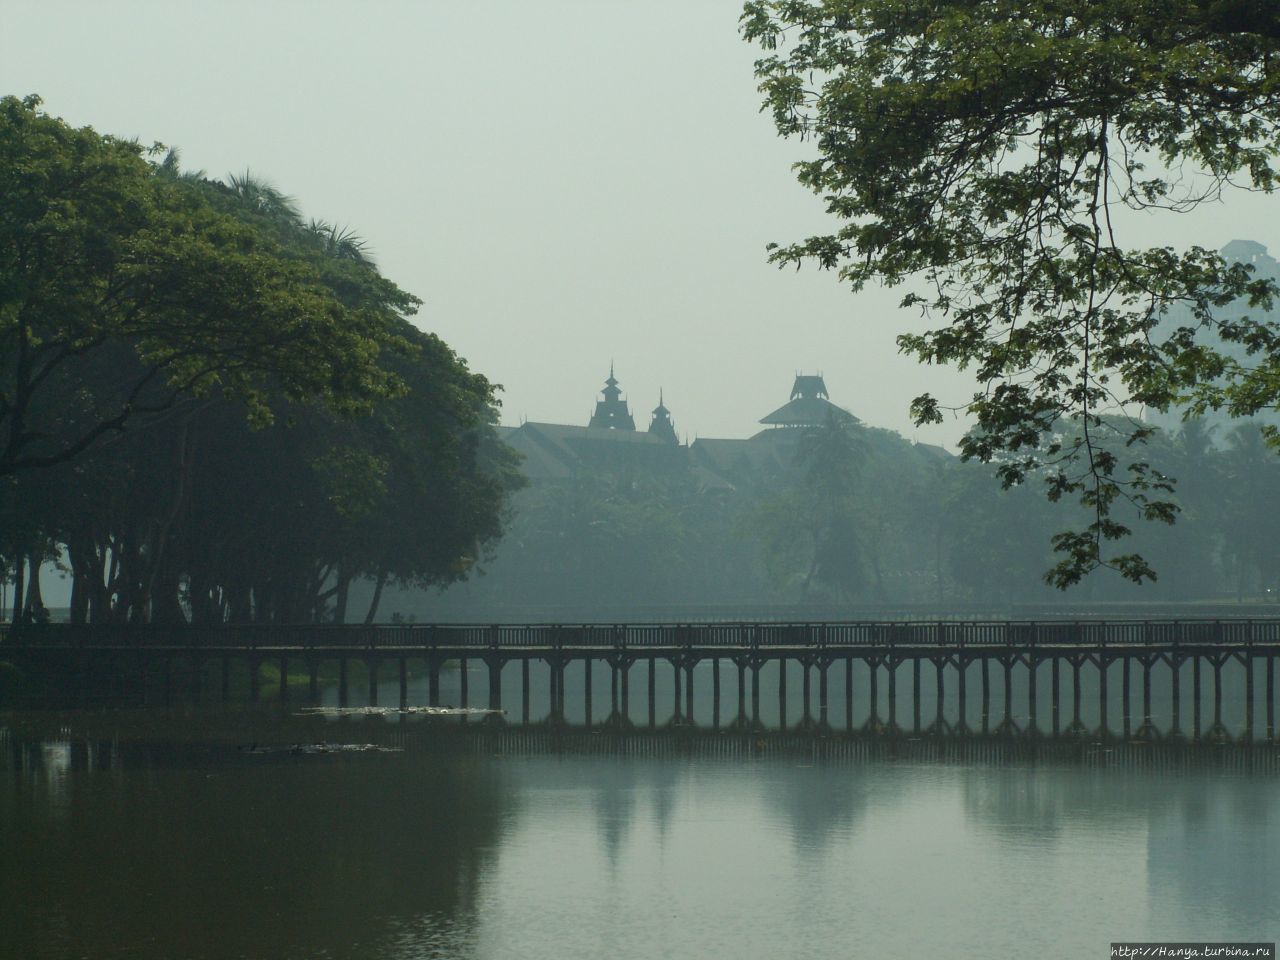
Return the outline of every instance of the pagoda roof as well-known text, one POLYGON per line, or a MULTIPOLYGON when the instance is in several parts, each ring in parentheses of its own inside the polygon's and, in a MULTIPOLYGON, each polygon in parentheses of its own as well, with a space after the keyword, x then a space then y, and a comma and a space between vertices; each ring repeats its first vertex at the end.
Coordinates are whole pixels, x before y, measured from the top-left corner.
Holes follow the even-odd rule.
POLYGON ((833 419, 838 422, 860 422, 855 416, 822 397, 812 395, 808 396, 796 396, 786 404, 762 418, 759 422, 769 426, 794 427, 807 426, 821 426, 833 419))

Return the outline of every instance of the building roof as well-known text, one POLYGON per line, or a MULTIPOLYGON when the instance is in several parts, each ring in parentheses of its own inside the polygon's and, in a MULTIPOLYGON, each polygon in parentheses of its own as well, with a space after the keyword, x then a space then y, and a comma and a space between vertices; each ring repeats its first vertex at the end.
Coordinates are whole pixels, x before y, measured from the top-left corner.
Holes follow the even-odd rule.
POLYGON ((822 397, 814 396, 800 396, 791 400, 786 404, 762 418, 759 422, 766 425, 783 427, 822 426, 832 420, 839 422, 859 422, 856 417, 822 397))

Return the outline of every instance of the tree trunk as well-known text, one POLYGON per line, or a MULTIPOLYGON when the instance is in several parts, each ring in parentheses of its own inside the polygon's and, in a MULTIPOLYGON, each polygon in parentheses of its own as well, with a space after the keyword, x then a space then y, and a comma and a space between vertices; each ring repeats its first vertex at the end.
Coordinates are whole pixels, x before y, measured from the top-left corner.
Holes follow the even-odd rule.
POLYGON ((372 624, 376 616, 381 597, 387 578, 387 572, 383 571, 379 574, 376 584, 372 600, 364 621, 366 625, 372 624))
POLYGON ((28 566, 29 570, 27 594, 25 605, 27 611, 32 620, 39 620, 47 616, 42 597, 40 572, 42 565, 42 554, 38 551, 32 551, 28 556, 28 566))

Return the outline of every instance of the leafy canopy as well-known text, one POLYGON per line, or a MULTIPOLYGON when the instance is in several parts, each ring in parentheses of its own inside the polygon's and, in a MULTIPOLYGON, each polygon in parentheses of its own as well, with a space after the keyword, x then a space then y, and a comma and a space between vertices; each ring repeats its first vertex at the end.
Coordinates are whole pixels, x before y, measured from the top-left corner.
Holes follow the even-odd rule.
MULTIPOLYGON (((1139 407, 1252 414, 1280 401, 1280 329, 1265 316, 1277 289, 1208 249, 1134 248, 1123 241, 1124 211, 1182 212, 1218 198, 1226 188, 1273 191, 1280 110, 1280 5, 1257 0, 749 0, 741 20, 744 37, 764 48, 756 74, 780 135, 811 140, 815 153, 795 166, 801 183, 823 198, 840 228, 772 251, 778 265, 816 262, 858 289, 869 282, 914 284, 902 304, 918 308, 937 325, 926 333, 899 336, 900 349, 926 363, 949 363, 974 370, 981 388, 965 406, 977 425, 962 443, 963 456, 997 464, 1005 487, 1041 478, 1051 499, 1079 498, 1092 522, 1054 537, 1061 559, 1045 578, 1064 588, 1099 566, 1112 566, 1136 582, 1156 575, 1141 555, 1113 553, 1129 514, 1171 523, 1176 516, 1171 480, 1141 458, 1149 427, 1133 417, 1139 407), (1215 309, 1243 297, 1252 314, 1225 322, 1215 309)), ((927 393, 912 403, 917 423, 940 421, 944 408, 927 393)))
POLYGON ((419 302, 376 273, 349 236, 321 224, 308 226, 267 202, 279 195, 233 177, 231 185, 178 174, 174 156, 153 164, 139 144, 72 127, 39 111, 39 99, 5 97, 0 109, 0 477, 73 459, 130 423, 152 419, 190 396, 223 394, 244 401, 255 422, 270 422, 272 393, 290 400, 317 399, 344 413, 367 410, 374 400, 399 392, 403 383, 378 363, 383 350, 408 348, 397 325, 419 302))

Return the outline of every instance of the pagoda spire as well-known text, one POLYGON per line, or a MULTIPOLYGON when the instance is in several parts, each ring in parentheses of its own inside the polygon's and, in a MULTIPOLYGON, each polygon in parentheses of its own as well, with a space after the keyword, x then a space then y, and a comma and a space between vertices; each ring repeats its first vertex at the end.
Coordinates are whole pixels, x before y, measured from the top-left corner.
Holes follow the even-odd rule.
POLYGON ((621 391, 614 373, 614 365, 611 359, 609 376, 602 391, 604 399, 597 402, 595 411, 587 426, 606 429, 635 430, 635 424, 626 402, 621 399, 621 391))
POLYGON ((649 432, 672 444, 679 443, 669 411, 665 406, 663 391, 660 387, 660 401, 658 407, 653 410, 651 422, 648 428, 649 432))

